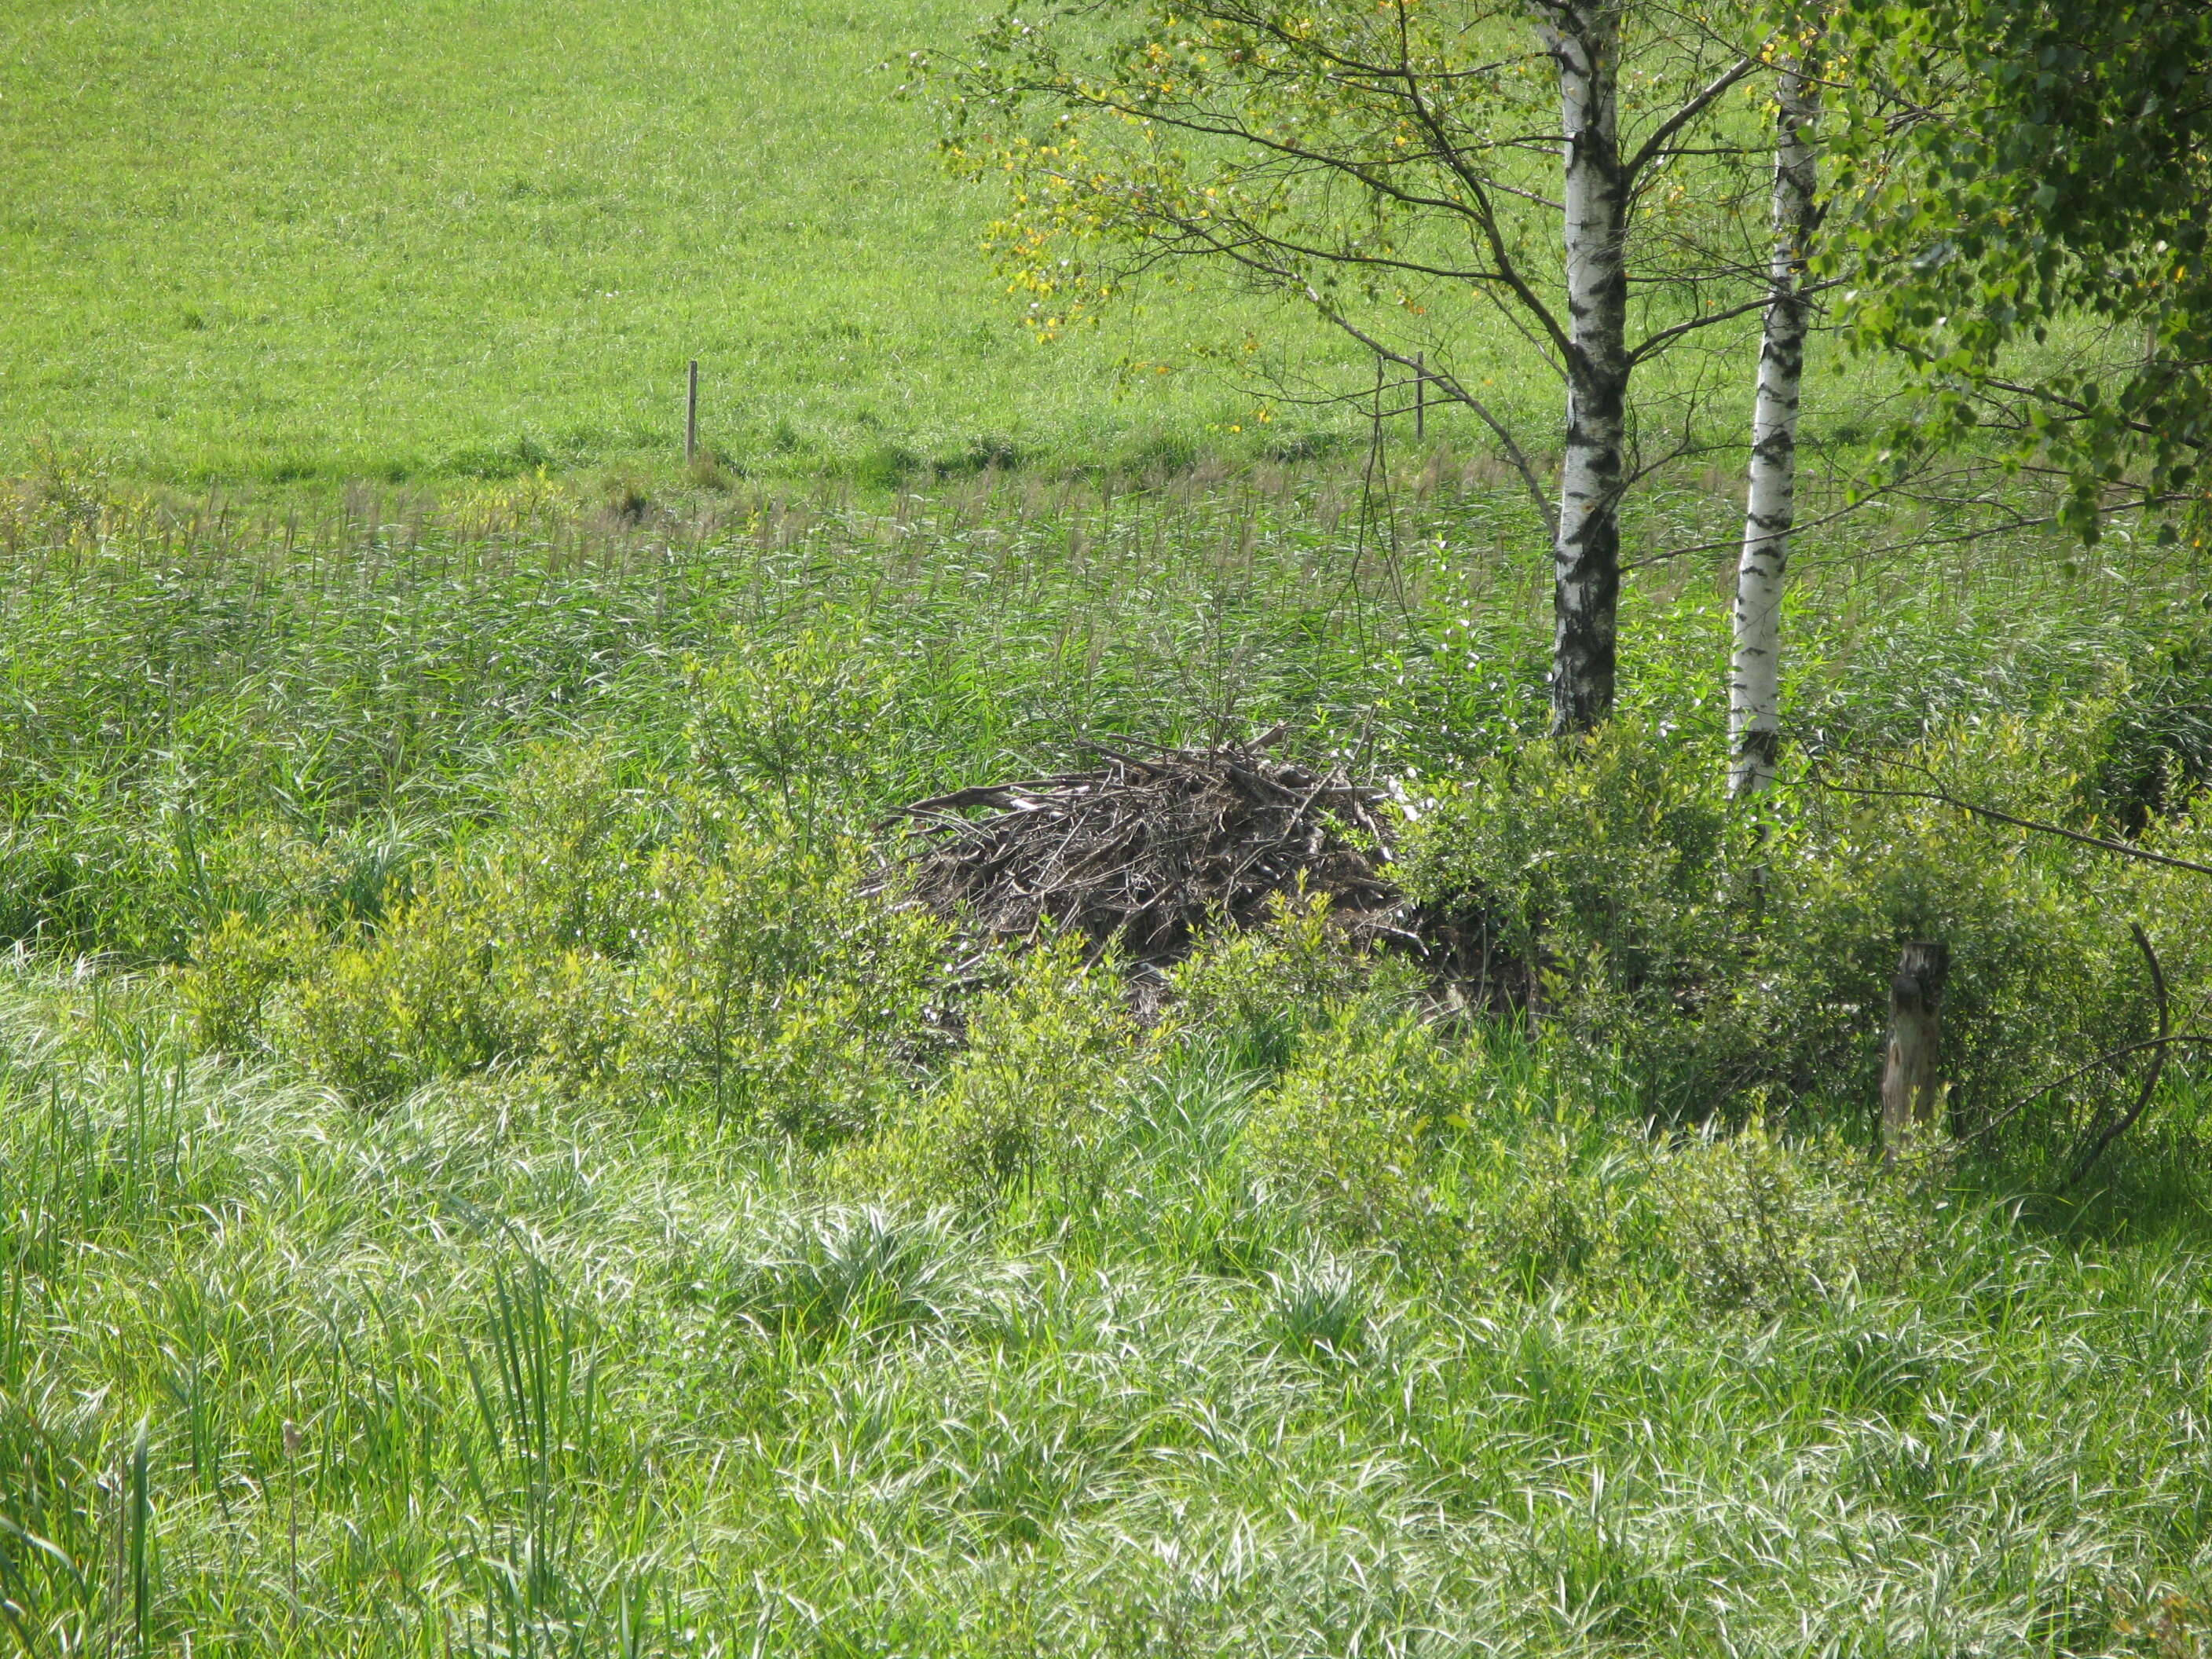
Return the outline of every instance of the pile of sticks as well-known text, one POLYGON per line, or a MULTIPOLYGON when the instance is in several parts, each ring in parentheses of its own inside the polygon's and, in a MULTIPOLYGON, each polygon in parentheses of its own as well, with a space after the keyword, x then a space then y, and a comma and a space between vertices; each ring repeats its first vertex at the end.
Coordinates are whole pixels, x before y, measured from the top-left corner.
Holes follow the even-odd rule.
POLYGON ((1101 764, 1057 776, 969 787, 907 805, 906 885, 915 898, 978 937, 1002 940, 1033 939, 1048 924, 1078 931, 1099 949, 1112 944, 1130 963, 1161 966, 1183 957, 1203 930, 1264 921, 1272 896, 1293 890, 1328 896, 1332 918, 1370 942, 1396 932, 1404 899, 1386 872, 1389 831, 1381 791, 1355 784, 1339 769, 1321 772, 1267 757, 1273 732, 1247 743, 1212 748, 1150 749, 1141 756, 1086 744, 1101 764))

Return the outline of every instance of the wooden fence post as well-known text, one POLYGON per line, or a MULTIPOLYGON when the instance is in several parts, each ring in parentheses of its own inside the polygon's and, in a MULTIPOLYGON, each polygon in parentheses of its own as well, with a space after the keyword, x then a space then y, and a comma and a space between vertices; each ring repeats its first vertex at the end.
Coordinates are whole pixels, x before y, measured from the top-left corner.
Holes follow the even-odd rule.
POLYGON ((1941 1001, 1949 964, 1948 945, 1938 940, 1905 943, 1892 987, 1891 1021, 1881 1089, 1882 1131, 1885 1162, 1891 1164, 1938 1132, 1943 1091, 1939 1074, 1939 1028, 1941 1001))
POLYGON ((696 462, 697 451, 699 368, 698 359, 692 359, 689 364, 687 391, 684 458, 687 466, 696 462))

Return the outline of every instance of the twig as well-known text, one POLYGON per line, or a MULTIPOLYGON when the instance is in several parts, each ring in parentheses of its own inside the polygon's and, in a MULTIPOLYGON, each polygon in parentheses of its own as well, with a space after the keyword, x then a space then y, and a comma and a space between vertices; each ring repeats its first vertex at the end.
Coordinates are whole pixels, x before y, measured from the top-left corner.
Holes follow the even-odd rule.
POLYGON ((2140 922, 2130 921, 2130 933, 2145 958, 2157 1000, 2160 1043, 2153 1052, 2151 1064, 2132 1108, 2093 1141, 2060 1188, 2063 1193, 2077 1185, 2115 1141, 2134 1126, 2148 1108, 2161 1075, 2168 1046, 2163 1040, 2170 1035, 2170 1008, 2168 993, 2161 966, 2140 922))
POLYGON ((1075 746, 1148 775, 1163 775, 1164 769, 1158 765, 1121 752, 1101 743, 1090 739, 1077 739, 1075 746))
POLYGON ((2054 836, 2143 861, 2212 876, 2212 866, 2150 851, 2135 845, 2009 814, 1998 810, 1957 798, 1942 790, 1901 790, 1841 783, 1824 775, 1816 763, 1808 780, 1821 787, 1844 793, 1871 798, 1912 799, 1932 800, 1980 817, 2030 831, 2054 836))
POLYGON ((2092 1072, 2134 1054, 2163 1048, 2194 1046, 2212 1047, 2212 1033, 2179 1033, 2169 1036, 2138 1040, 2107 1050, 2066 1073, 2010 1102, 1965 1138, 1971 1142, 1989 1135, 2035 1100, 2072 1083, 2092 1072))

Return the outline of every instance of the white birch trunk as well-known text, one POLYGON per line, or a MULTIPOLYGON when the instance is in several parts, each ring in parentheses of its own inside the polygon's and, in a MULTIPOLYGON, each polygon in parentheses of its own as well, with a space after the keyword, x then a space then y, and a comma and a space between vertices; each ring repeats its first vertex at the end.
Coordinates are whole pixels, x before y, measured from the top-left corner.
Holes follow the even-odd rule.
POLYGON ((1778 122, 1772 201, 1773 245, 1757 388, 1744 534, 1737 574, 1729 684, 1730 794, 1741 798, 1766 790, 1775 780, 1779 747, 1778 686, 1781 606, 1794 509, 1796 432, 1811 304, 1807 289, 1807 262, 1817 222, 1815 153, 1811 131, 1819 112, 1817 68, 1804 58, 1786 62, 1778 79, 1778 122))
POLYGON ((1622 27, 1622 0, 1535 0, 1533 8, 1544 46, 1559 67, 1564 137, 1565 278, 1569 313, 1568 407, 1559 522, 1553 550, 1555 634, 1551 683, 1552 726, 1555 734, 1588 731, 1610 714, 1614 697, 1619 568, 1619 499, 1624 477, 1628 359, 1625 234, 1627 202, 1618 141, 1618 76, 1622 27))

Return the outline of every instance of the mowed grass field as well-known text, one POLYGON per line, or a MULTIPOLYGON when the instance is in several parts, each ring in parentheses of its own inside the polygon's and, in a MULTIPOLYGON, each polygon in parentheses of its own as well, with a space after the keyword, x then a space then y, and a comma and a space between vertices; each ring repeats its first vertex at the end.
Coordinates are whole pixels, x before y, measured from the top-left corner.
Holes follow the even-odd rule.
POLYGON ((266 0, 80 4, 27 0, 0 16, 0 471, 24 470, 41 445, 147 482, 414 479, 666 465, 680 449, 685 362, 702 360, 704 444, 739 465, 764 471, 965 465, 1014 451, 1058 462, 1117 464, 1237 447, 1255 405, 1217 379, 1178 372, 1223 324, 1205 301, 1183 295, 1041 350, 978 247, 995 200, 941 173, 928 110, 893 98, 909 50, 957 44, 983 15, 976 0, 718 0, 704 4, 393 0, 311 9, 266 0))

